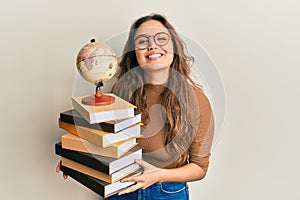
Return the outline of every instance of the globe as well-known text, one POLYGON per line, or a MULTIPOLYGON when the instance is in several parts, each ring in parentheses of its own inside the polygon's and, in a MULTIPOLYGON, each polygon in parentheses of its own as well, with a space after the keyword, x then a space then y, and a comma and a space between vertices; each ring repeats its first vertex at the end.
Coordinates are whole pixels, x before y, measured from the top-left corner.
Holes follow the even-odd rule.
POLYGON ((113 49, 109 46, 105 44, 99 42, 95 42, 95 40, 91 40, 91 42, 83 46, 79 52, 77 58, 76 65, 77 63, 77 68, 80 74, 84 79, 88 81, 96 84, 100 82, 105 82, 113 77, 117 69, 118 65, 117 58, 113 49))
POLYGON ((112 78, 116 72, 118 67, 118 63, 117 58, 115 53, 111 47, 105 44, 96 41, 92 38, 91 42, 83 46, 80 50, 77 56, 76 63, 77 69, 82 77, 86 80, 95 84, 96 84, 96 92, 94 96, 89 96, 82 99, 82 103, 88 105, 106 105, 114 102, 114 97, 107 95, 103 95, 100 89, 101 86, 103 86, 103 82, 105 82, 112 78))

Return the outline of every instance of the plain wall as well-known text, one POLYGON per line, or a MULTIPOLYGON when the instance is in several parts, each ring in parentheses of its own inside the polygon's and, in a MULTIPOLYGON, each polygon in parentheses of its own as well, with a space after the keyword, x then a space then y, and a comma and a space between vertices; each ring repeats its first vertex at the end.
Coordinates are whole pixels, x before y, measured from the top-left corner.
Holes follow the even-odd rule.
POLYGON ((300 37, 300 2, 295 0, 211 1, 152 1, 132 0, 122 1, 112 0, 108 1, 96 0, 81 1, 35 0, 0 0, 0 50, 1 62, 0 85, 1 97, 0 154, 1 158, 0 173, 1 192, 0 199, 99 199, 96 194, 70 179, 66 180, 54 171, 59 158, 54 153, 54 146, 64 132, 57 127, 58 113, 71 108, 71 98, 76 77, 75 58, 79 50, 92 36, 101 41, 127 30, 134 19, 146 14, 156 12, 165 14, 178 31, 188 36, 205 48, 216 65, 224 83, 226 98, 226 116, 221 138, 212 153, 210 169, 205 179, 190 184, 191 199, 222 200, 265 200, 300 199, 299 187, 300 169, 299 142, 299 110, 300 95, 299 86, 300 62, 299 57, 300 37))

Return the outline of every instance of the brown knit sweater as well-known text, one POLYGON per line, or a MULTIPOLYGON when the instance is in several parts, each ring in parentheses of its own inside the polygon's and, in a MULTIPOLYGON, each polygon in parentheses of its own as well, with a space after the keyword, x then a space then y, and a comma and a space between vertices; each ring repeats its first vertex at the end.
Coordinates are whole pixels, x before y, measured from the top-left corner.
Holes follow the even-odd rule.
POLYGON ((198 101, 200 115, 200 119, 198 129, 192 142, 185 152, 188 155, 186 160, 179 159, 179 155, 174 157, 169 154, 164 147, 165 143, 165 133, 166 135, 165 119, 163 114, 165 110, 161 105, 162 99, 161 95, 165 88, 164 86, 147 84, 145 87, 145 93, 147 101, 147 106, 150 116, 142 129, 143 137, 138 139, 139 145, 143 147, 143 159, 152 164, 158 167, 165 168, 176 168, 184 165, 188 163, 194 163, 198 165, 206 172, 208 168, 210 153, 214 130, 214 124, 212 110, 209 101, 200 88, 193 88, 198 101))

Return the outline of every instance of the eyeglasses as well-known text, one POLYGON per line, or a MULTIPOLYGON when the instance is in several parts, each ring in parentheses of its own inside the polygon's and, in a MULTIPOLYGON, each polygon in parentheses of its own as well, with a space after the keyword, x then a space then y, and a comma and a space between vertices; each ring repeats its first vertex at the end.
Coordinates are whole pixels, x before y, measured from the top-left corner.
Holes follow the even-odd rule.
POLYGON ((170 35, 167 33, 163 32, 159 32, 152 36, 148 36, 142 35, 138 36, 134 41, 134 45, 140 50, 142 50, 146 49, 149 45, 150 41, 149 38, 152 37, 153 37, 155 44, 159 46, 160 47, 167 45, 170 39, 170 35))

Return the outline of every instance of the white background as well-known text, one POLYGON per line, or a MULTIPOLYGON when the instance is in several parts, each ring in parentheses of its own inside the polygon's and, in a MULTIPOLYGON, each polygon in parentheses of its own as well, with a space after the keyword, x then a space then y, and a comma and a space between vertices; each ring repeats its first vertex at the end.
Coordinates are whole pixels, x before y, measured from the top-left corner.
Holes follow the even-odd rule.
POLYGON ((8 0, 0 0, 0 52, 1 60, 0 85, 1 97, 0 154, 1 158, 0 173, 0 199, 73 199, 99 199, 96 194, 78 184, 70 178, 66 181, 54 171, 59 158, 54 153, 54 146, 64 132, 57 127, 57 118, 59 113, 70 108, 73 88, 77 73, 75 66, 75 58, 80 48, 93 37, 101 41, 128 30, 131 23, 140 16, 155 12, 165 14, 178 31, 204 47, 217 66, 224 83, 226 98, 226 117, 222 135, 213 152, 210 169, 204 180, 190 184, 191 199, 220 200, 265 200, 300 199, 299 184, 300 172, 299 137, 299 111, 300 93, 299 88, 300 61, 299 57, 300 37, 300 2, 295 0, 268 0, 194 1, 190 0, 178 1, 152 1, 132 0, 122 1, 112 0, 108 1, 92 0, 85 1, 31 0, 24 1, 8 0))

